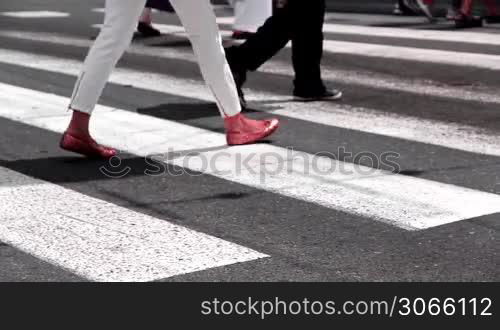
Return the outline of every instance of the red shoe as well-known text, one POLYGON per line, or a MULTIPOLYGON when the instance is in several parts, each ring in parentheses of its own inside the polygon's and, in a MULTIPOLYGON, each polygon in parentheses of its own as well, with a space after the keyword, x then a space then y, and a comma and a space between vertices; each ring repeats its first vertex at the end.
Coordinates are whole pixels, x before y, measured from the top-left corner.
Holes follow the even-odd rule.
POLYGON ((275 132, 279 126, 279 119, 261 120, 253 120, 246 117, 242 113, 231 117, 227 117, 224 119, 226 131, 227 145, 237 145, 252 144, 269 136, 275 132))
POLYGON ((67 132, 65 132, 62 137, 60 143, 60 147, 65 150, 83 155, 90 158, 98 158, 107 159, 111 158, 117 154, 116 150, 111 148, 105 147, 100 145, 91 138, 90 137, 86 138, 78 137, 77 136, 67 132))

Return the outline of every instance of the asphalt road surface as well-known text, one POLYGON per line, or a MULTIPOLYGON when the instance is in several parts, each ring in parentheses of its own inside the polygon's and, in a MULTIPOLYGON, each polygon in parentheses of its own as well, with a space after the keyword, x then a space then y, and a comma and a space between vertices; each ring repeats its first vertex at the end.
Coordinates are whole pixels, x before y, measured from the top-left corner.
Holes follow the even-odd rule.
MULTIPOLYGON (((500 183, 500 25, 455 32, 446 21, 430 26, 424 18, 340 13, 329 13, 325 30, 324 78, 329 86, 343 90, 345 96, 342 102, 296 103, 291 96, 293 75, 289 47, 251 76, 246 89, 252 117, 278 116, 283 126, 269 141, 253 146, 227 148, 224 143, 223 127, 212 97, 203 84, 190 45, 175 15, 156 14, 156 22, 165 35, 149 40, 137 38, 116 69, 93 118, 92 129, 98 140, 121 150, 119 157, 109 162, 88 160, 58 149, 58 139, 71 114, 66 109, 81 63, 102 21, 102 1, 2 0, 0 4, 0 245, 0 281, 499 281, 500 183)), ((228 8, 216 7, 223 35, 229 34, 231 20, 228 8)))

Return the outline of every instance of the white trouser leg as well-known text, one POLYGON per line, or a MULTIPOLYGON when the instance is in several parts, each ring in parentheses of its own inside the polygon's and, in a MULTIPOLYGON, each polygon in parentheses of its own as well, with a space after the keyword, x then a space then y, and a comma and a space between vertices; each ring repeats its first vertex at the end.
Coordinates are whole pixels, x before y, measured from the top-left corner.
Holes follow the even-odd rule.
MULTIPOLYGON (((70 107, 72 109, 88 113, 92 112, 114 67, 130 43, 139 17, 144 7, 146 0, 106 0, 106 14, 104 26, 86 58, 83 70, 79 77, 74 90, 70 107)), ((241 112, 241 108, 234 80, 230 69, 226 61, 217 24, 215 15, 208 0, 173 0, 172 3, 190 37, 194 51, 198 59, 202 74, 207 84, 211 89, 215 97, 222 116, 233 116, 241 112)))
POLYGON ((88 54, 84 64, 83 69, 77 81, 69 108, 90 114, 94 108, 112 71, 130 43, 139 17, 145 5, 146 0, 106 0, 105 11, 105 21, 100 33, 88 54))
POLYGON ((219 30, 216 22, 216 18, 209 0, 171 0, 171 3, 179 17, 189 36, 203 76, 215 97, 222 117, 233 116, 241 112, 241 108, 233 76, 226 60, 219 30))

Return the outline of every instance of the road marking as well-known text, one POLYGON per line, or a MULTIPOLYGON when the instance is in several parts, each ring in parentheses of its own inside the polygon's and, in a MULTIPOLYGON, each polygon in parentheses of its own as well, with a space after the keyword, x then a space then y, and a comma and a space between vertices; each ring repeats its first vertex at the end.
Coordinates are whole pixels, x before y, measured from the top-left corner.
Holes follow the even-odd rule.
POLYGON ((1 17, 2 16, 20 18, 55 18, 68 17, 71 15, 70 14, 66 12, 50 11, 12 11, 10 12, 0 12, 1 17))
POLYGON ((264 258, 268 256, 232 243, 97 199, 76 192, 50 183, 32 178, 4 168, 0 167, 0 240, 48 262, 64 268, 89 280, 110 282, 139 281, 151 281, 222 266, 264 258))
MULTIPOLYGON (((473 67, 492 70, 500 70, 500 55, 495 55, 476 53, 450 51, 399 46, 384 45, 356 42, 324 40, 324 51, 336 54, 343 54, 402 60, 409 60, 422 63, 431 63, 473 67)), ((179 25, 174 25, 163 24, 158 25, 163 33, 169 34, 175 34, 179 36, 186 36, 185 32, 179 32, 179 25)), ((221 36, 226 37, 231 35, 233 31, 221 29, 221 36)), ((290 43, 286 47, 290 48, 290 43)))
POLYGON ((372 57, 400 60, 408 60, 423 63, 430 63, 472 67, 491 70, 500 70, 500 55, 495 55, 449 51, 429 49, 421 49, 409 47, 382 45, 362 43, 325 40, 324 45, 325 50, 337 54, 357 55, 367 57, 372 57))
MULTIPOLYGON (((500 103, 500 96, 496 89, 490 90, 485 87, 464 88, 455 86, 449 87, 445 86, 441 83, 426 80, 404 79, 388 75, 376 74, 365 72, 358 72, 351 70, 332 69, 325 67, 322 71, 322 75, 325 80, 329 80, 346 84, 354 84, 374 88, 399 91, 412 94, 450 98, 456 100, 495 103, 500 103)), ((0 36, 25 40, 32 40, 41 41, 47 43, 77 47, 89 47, 93 42, 85 38, 71 37, 49 33, 45 33, 17 31, 5 31, 0 31, 0 36)), ((159 57, 174 60, 181 58, 187 61, 196 62, 195 56, 190 49, 174 47, 146 47, 142 44, 134 44, 128 49, 128 53, 140 55, 159 57)), ((290 64, 277 61, 272 61, 265 64, 258 70, 266 73, 279 74, 293 76, 290 64)), ((179 27, 175 33, 184 34, 182 27, 179 27)))
MULTIPOLYGON (((101 13, 105 13, 105 8, 103 7, 96 7, 91 10, 92 12, 101 13)), ((154 13, 155 12, 160 12, 165 13, 161 11, 156 9, 152 9, 154 13)))
MULTIPOLYGON (((496 132, 472 126, 450 123, 399 115, 371 109, 351 107, 347 105, 337 104, 329 102, 309 103, 302 103, 290 102, 290 98, 263 92, 249 92, 249 100, 258 102, 262 105, 279 102, 278 109, 272 109, 264 108, 265 111, 329 126, 354 130, 449 148, 473 153, 500 156, 500 135, 496 132)), ((117 68, 109 81, 118 84, 133 84, 135 87, 205 101, 213 101, 213 96, 201 81, 197 80, 182 79, 172 75, 168 75, 144 72, 122 68, 117 68)), ((77 61, 27 53, 3 49, 0 53, 0 63, 19 65, 20 62, 25 67, 72 75, 77 75, 81 68, 81 63, 77 61)))
POLYGON ((455 31, 440 31, 417 29, 394 28, 384 27, 357 26, 355 25, 327 24, 325 26, 324 32, 331 33, 347 34, 371 36, 380 37, 399 38, 427 41, 434 41, 451 42, 471 44, 494 45, 500 45, 499 35, 495 33, 467 32, 455 31))
MULTIPOLYGON (((324 23, 323 32, 330 33, 347 34, 368 36, 381 37, 400 38, 416 40, 452 42, 463 43, 491 45, 500 45, 500 41, 499 34, 495 33, 489 33, 475 32, 431 30, 416 29, 381 27, 341 24, 324 23)), ((217 23, 225 25, 232 25, 234 21, 234 17, 217 17, 217 23)))
MULTIPOLYGON (((494 213, 500 212, 500 196, 493 194, 447 184, 395 174, 358 165, 336 161, 330 158, 294 151, 272 145, 262 144, 229 148, 225 144, 225 135, 179 123, 122 110, 99 106, 92 129, 98 141, 139 156, 157 155, 158 159, 188 169, 219 177, 223 179, 320 205, 329 208, 385 222, 409 230, 420 230, 494 213)), ((64 97, 0 83, 0 116, 59 133, 64 130, 70 115, 65 106, 69 101, 64 97)))
MULTIPOLYGON (((155 23, 154 26, 157 29, 163 34, 174 35, 181 37, 187 38, 188 36, 185 30, 182 26, 174 25, 163 24, 159 23, 155 23)), ((228 30, 220 30, 220 33, 223 38, 227 38, 232 36, 233 32, 228 30)), ((93 24, 90 26, 96 29, 101 29, 103 25, 104 24, 93 24)))

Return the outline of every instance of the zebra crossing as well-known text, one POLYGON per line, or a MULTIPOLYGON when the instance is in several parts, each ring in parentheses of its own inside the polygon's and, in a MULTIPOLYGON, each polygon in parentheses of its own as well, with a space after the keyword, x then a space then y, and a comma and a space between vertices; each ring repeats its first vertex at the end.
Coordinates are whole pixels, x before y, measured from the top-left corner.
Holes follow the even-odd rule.
MULTIPOLYGON (((324 45, 324 50, 328 52, 349 55, 361 55, 369 57, 380 58, 395 59, 410 58, 414 61, 454 65, 465 65, 473 67, 499 70, 500 66, 497 55, 486 54, 467 52, 456 52, 443 50, 427 49, 389 45, 382 45, 370 43, 351 42, 334 40, 325 40, 324 45)), ((183 29, 177 25, 158 24, 158 27, 163 33, 186 37, 186 35, 183 29)), ((232 34, 230 30, 223 30, 220 31, 223 37, 228 37, 232 34)), ((484 43, 496 45, 498 40, 490 43, 488 38, 484 43)), ((102 26, 98 24, 93 26, 98 29, 102 26)), ((467 35, 463 35, 461 40, 466 40, 467 35)), ((435 40, 433 35, 432 35, 430 40, 435 40)), ((442 41, 442 38, 437 39, 442 41)), ((392 31, 386 34, 390 34, 392 31)))
MULTIPOLYGON (((451 124, 429 120, 415 119, 408 116, 393 115, 370 109, 328 104, 297 104, 290 101, 290 97, 277 95, 270 93, 256 91, 250 94, 249 100, 259 103, 265 107, 265 102, 282 102, 287 105, 281 109, 269 110, 268 112, 312 122, 388 136, 444 146, 465 151, 482 153, 495 156, 500 156, 499 134, 495 132, 466 125, 451 124), (356 120, 352 120, 353 113, 356 113, 356 120), (443 142, 443 135, 447 137, 443 142)), ((204 86, 203 82, 184 79, 180 79, 174 75, 149 73, 126 69, 117 69, 110 81, 118 84, 128 80, 135 81, 133 85, 139 88, 161 92, 167 91, 172 94, 202 101, 213 101, 210 93, 204 86)), ((17 51, 5 50, 0 55, 0 62, 14 64, 20 60, 27 63, 26 67, 77 76, 81 65, 80 61, 61 59, 48 56, 29 54, 17 51)))
MULTIPOLYGON (((324 215, 324 226, 342 226, 365 232, 373 228, 396 235, 424 235, 466 222, 474 226, 475 220, 500 214, 499 182, 482 183, 489 173, 476 174, 479 184, 448 174, 418 177, 406 174, 413 164, 425 164, 429 157, 437 167, 451 167, 453 160, 461 161, 465 170, 476 162, 487 168, 497 168, 500 152, 500 134, 496 127, 388 111, 377 106, 372 108, 349 102, 296 103, 279 88, 250 85, 248 99, 256 115, 271 114, 279 116, 284 123, 283 131, 269 144, 227 148, 212 104, 213 98, 198 75, 194 56, 188 48, 164 47, 138 42, 130 48, 124 62, 111 76, 109 91, 119 92, 115 99, 108 95, 97 109, 92 129, 98 141, 121 150, 117 163, 99 164, 101 181, 117 182, 118 190, 128 189, 126 159, 134 156, 149 165, 149 176, 141 169, 136 184, 157 178, 175 192, 184 195, 209 181, 221 189, 237 189, 249 194, 265 194, 271 205, 256 223, 241 224, 241 219, 227 214, 241 212, 229 202, 217 205, 227 210, 198 207, 192 220, 157 213, 149 214, 148 206, 119 205, 120 197, 102 197, 102 191, 94 187, 68 187, 29 168, 16 170, 17 157, 0 148, 0 241, 87 280, 102 281, 152 281, 215 269, 298 255, 283 247, 301 243, 290 243, 294 226, 282 230, 289 235, 276 250, 270 247, 272 241, 280 242, 280 231, 272 227, 293 217, 290 204, 300 206, 298 211, 324 215), (339 152, 345 141, 359 139, 359 159, 340 159, 339 152), (154 106, 162 99, 166 102, 158 113, 136 109, 144 106, 135 97, 141 96, 154 106), (187 115, 169 116, 169 104, 187 109, 187 115), (147 62, 153 58, 164 63, 167 68, 157 70, 147 62), (178 177, 158 171, 173 168, 180 171, 178 177), (420 155, 400 154, 404 150, 429 152, 420 155), (220 212, 224 230, 215 230, 220 212), (341 138, 337 145, 331 145, 330 135, 341 138), (374 155, 382 164, 376 164, 366 155, 374 155), (245 228, 246 233, 240 233, 233 221, 245 228), (377 151, 369 147, 372 142, 378 144, 377 151), (211 109, 203 116, 202 106, 211 109), (189 113, 189 106, 201 110, 189 113), (171 186, 169 179, 183 186, 171 186)), ((9 47, 0 45, 0 72, 22 72, 20 79, 7 75, 0 78, 0 127, 11 122, 51 139, 53 133, 62 133, 71 114, 66 110, 71 84, 61 83, 74 81, 81 67, 81 57, 92 40, 67 34, 38 31, 1 30, 0 39, 9 40, 9 47), (13 45, 17 42, 31 42, 34 52, 13 45), (37 83, 28 81, 36 75, 37 83)), ((435 81, 377 73, 373 74, 326 65, 324 79, 359 88, 373 88, 391 97, 391 92, 423 98, 440 103, 447 102, 460 109, 461 103, 479 106, 493 119, 500 100, 495 86, 447 86, 435 81)), ((327 57, 340 54, 362 56, 366 59, 406 59, 416 63, 484 69, 497 73, 500 68, 500 55, 458 52, 332 40, 325 41, 327 57)), ((389 28, 371 28, 327 23, 326 32, 391 37, 398 31, 397 38, 458 42, 467 35, 465 42, 481 45, 499 43, 491 33, 467 32, 451 36, 439 32, 389 28)), ((263 68, 262 74, 291 80, 294 72, 278 57, 263 68)), ((181 26, 162 24, 160 30, 184 37, 181 26)), ((156 194, 162 190, 157 186, 144 189, 156 194)), ((231 20, 221 17, 219 22, 224 28, 231 20)), ((311 224, 311 235, 318 235, 316 224, 311 224)), ((64 154, 54 145, 49 153, 64 154)), ((301 233, 296 239, 308 241, 307 234, 301 233)), ((315 258, 334 258, 330 253, 315 258)), ((463 110, 464 118, 474 110, 463 110)), ((234 202, 242 208, 245 202, 234 202)))

